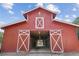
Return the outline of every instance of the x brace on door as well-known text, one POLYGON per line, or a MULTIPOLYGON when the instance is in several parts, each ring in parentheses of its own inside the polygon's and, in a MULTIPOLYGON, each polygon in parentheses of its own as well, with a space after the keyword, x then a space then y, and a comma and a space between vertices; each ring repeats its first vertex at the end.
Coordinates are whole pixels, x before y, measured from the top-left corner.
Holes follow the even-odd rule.
POLYGON ((51 51, 54 53, 63 53, 64 49, 63 48, 62 35, 61 30, 50 30, 50 41, 51 45, 50 43, 51 47, 51 51))
POLYGON ((28 52, 29 50, 29 45, 30 35, 30 31, 28 30, 19 30, 17 43, 17 52, 25 51, 28 52))

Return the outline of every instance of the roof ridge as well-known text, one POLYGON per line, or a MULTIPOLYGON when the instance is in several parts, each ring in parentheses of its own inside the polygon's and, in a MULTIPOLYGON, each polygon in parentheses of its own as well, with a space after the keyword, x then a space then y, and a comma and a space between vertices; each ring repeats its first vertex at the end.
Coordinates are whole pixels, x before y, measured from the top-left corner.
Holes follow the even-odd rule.
POLYGON ((24 12, 23 14, 28 13, 39 8, 45 9, 46 10, 52 13, 58 14, 56 13, 58 12, 52 11, 42 6, 38 6, 30 10, 24 12))

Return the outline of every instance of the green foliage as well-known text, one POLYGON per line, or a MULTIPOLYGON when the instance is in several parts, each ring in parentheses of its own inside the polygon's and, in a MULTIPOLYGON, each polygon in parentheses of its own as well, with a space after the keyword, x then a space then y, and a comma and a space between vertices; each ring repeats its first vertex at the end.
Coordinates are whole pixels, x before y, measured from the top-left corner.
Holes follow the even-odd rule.
POLYGON ((79 26, 79 17, 77 17, 73 22, 74 24, 78 24, 79 26))
POLYGON ((78 38, 79 40, 79 29, 75 30, 77 31, 78 38))
POLYGON ((0 44, 2 42, 3 34, 4 33, 0 32, 0 44))
MULTIPOLYGON (((74 24, 78 24, 79 26, 79 17, 77 17, 73 22, 74 24)), ((78 38, 79 40, 79 28, 77 28, 77 32, 78 38)))

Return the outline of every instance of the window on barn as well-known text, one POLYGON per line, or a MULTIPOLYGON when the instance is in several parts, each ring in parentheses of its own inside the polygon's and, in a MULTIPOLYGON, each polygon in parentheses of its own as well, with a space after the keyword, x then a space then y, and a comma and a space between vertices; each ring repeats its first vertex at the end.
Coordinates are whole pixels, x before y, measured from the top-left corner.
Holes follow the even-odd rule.
POLYGON ((43 29, 44 27, 44 17, 36 17, 35 26, 37 29, 43 29))

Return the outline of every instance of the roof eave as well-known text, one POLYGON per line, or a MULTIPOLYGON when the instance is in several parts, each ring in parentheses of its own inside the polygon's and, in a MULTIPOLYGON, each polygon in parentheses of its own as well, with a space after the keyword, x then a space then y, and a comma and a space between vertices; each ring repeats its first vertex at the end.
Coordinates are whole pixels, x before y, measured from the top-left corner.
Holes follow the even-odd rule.
POLYGON ((10 26, 23 22, 27 21, 25 20, 21 20, 23 21, 19 21, 14 23, 5 24, 5 25, 0 28, 3 29, 10 26))
POLYGON ((55 21, 66 24, 77 27, 79 28, 79 25, 75 24, 62 21, 54 19, 56 20, 53 21, 55 21))

